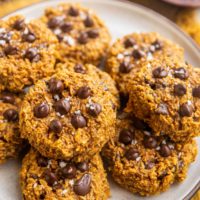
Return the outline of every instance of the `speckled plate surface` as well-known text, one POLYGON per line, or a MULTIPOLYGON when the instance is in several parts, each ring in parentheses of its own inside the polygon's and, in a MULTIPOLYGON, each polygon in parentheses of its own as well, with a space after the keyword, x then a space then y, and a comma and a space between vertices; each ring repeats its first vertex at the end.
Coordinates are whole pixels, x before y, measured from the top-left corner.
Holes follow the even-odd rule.
MULTIPOLYGON (((111 0, 71 0, 71 2, 80 2, 84 5, 95 10, 100 17, 104 20, 109 28, 114 39, 115 39, 131 32, 151 31, 155 31, 172 40, 178 43, 185 48, 186 54, 186 60, 195 66, 199 66, 200 60, 200 51, 196 45, 192 41, 192 40, 179 30, 177 26, 158 14, 146 8, 125 1, 111 0)), ((175 184, 166 192, 156 196, 143 198, 132 194, 121 188, 110 180, 112 196, 110 200, 139 200, 143 199, 154 200, 183 200, 189 199, 196 191, 199 187, 200 183, 200 174, 199 170, 200 162, 200 154, 195 163, 190 166, 188 177, 182 184, 175 184)), ((20 163, 16 161, 10 161, 7 163, 0 166, 0 200, 18 200, 22 199, 20 192, 20 189, 18 181, 18 172, 20 168, 20 163)), ((49 6, 54 6, 58 4, 58 0, 52 0, 36 4, 17 11, 10 15, 19 14, 23 14, 29 19, 36 18, 40 16, 45 8, 49 6)), ((199 147, 200 149, 200 139, 197 139, 199 147)), ((63 0, 63 2, 70 2, 70 0, 63 0)))

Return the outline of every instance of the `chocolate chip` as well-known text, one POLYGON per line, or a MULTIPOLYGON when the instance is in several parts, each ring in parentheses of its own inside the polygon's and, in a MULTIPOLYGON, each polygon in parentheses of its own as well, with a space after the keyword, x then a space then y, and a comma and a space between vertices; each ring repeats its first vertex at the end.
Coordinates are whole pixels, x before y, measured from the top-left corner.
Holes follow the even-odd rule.
POLYGON ((4 118, 8 121, 10 122, 14 122, 18 120, 19 116, 17 111, 13 109, 7 109, 3 114, 4 118))
POLYGON ((75 17, 79 15, 79 10, 76 8, 71 6, 68 12, 68 14, 74 17, 75 17))
POLYGON ((29 31, 28 33, 24 33, 22 36, 22 40, 26 42, 32 43, 36 40, 36 36, 34 35, 35 34, 29 31))
POLYGON ((10 45, 7 45, 9 46, 5 47, 4 51, 5 55, 8 55, 6 56, 11 55, 16 55, 18 51, 18 48, 16 47, 14 47, 10 45))
POLYGON ((154 78, 162 78, 167 77, 168 73, 164 68, 160 67, 159 67, 155 69, 154 69, 152 73, 154 78))
POLYGON ((153 149, 157 147, 157 142, 155 138, 153 137, 144 137, 144 141, 143 141, 145 148, 153 149))
POLYGON ((80 87, 77 91, 77 96, 81 99, 85 99, 89 97, 90 95, 91 97, 91 91, 90 87, 86 86, 82 86, 84 87, 80 87))
POLYGON ((50 123, 49 127, 50 131, 53 131, 55 133, 60 133, 61 132, 63 127, 61 122, 58 120, 52 120, 50 123))
POLYGON ((53 190, 54 192, 59 189, 63 189, 63 187, 61 183, 56 182, 53 186, 53 190))
POLYGON ((92 18, 89 16, 88 15, 84 21, 84 24, 86 27, 90 27, 94 26, 94 22, 92 18))
POLYGON ((152 169, 155 165, 155 163, 151 161, 149 161, 145 164, 145 168, 148 169, 152 169))
POLYGON ((171 155, 171 151, 168 145, 166 144, 162 144, 160 148, 160 155, 163 157, 167 157, 171 155))
POLYGON ((93 29, 88 31, 87 32, 87 33, 89 37, 89 38, 93 38, 94 39, 98 37, 99 35, 99 31, 97 29, 93 29))
POLYGON ((48 22, 48 27, 51 29, 56 29, 54 28, 59 27, 62 21, 61 18, 57 17, 53 17, 55 18, 51 18, 48 22))
POLYGON ((140 130, 144 130, 148 129, 148 125, 142 120, 141 120, 138 118, 134 116, 132 116, 132 122, 134 127, 140 130))
POLYGON ((125 154, 125 157, 129 160, 135 160, 139 157, 139 153, 137 149, 133 148, 131 148, 127 150, 125 154))
POLYGON ((119 71, 122 73, 128 73, 132 70, 133 66, 128 62, 123 61, 120 65, 119 67, 119 71))
POLYGON ((26 50, 24 57, 28 59, 32 62, 38 62, 40 59, 40 54, 39 54, 37 49, 35 48, 30 48, 26 50))
POLYGON ((0 33, 0 40, 2 40, 8 43, 10 42, 11 38, 11 33, 9 32, 7 33, 0 33))
POLYGON ((132 56, 135 57, 133 58, 137 60, 140 59, 145 56, 145 54, 142 50, 136 49, 134 49, 132 53, 132 56))
POLYGON ((193 96, 199 98, 200 98, 200 86, 196 86, 198 87, 193 88, 192 93, 193 96))
POLYGON ((89 174, 84 174, 81 178, 76 181, 73 187, 74 192, 78 195, 83 196, 87 195, 90 191, 91 187, 91 175, 89 174))
POLYGON ((176 78, 180 78, 178 79, 184 80, 188 78, 189 76, 189 74, 187 70, 182 67, 180 68, 174 69, 174 77, 176 78))
POLYGON ((85 74, 86 73, 84 68, 82 64, 76 64, 74 67, 74 71, 77 73, 85 74))
POLYGON ((19 31, 24 29, 25 28, 25 24, 24 19, 18 19, 20 20, 16 20, 13 25, 13 28, 19 31))
POLYGON ((88 112, 91 116, 96 117, 101 113, 102 109, 101 105, 97 103, 91 103, 93 104, 89 105, 88 110, 88 112))
POLYGON ((161 50, 163 47, 163 45, 161 41, 155 40, 157 41, 154 41, 151 45, 154 47, 155 51, 161 50))
POLYGON ((57 35, 56 36, 59 41, 59 42, 63 41, 64 37, 65 36, 59 34, 57 35))
POLYGON ((159 104, 159 105, 155 112, 158 114, 167 115, 169 114, 167 105, 163 103, 159 104))
POLYGON ((81 33, 78 39, 78 42, 81 44, 86 44, 88 41, 88 34, 86 33, 81 33))
POLYGON ((134 39, 132 38, 127 38, 124 42, 125 49, 126 48, 133 47, 136 43, 134 39))
POLYGON ((124 129, 120 131, 119 138, 119 142, 120 142, 126 145, 131 144, 131 143, 133 139, 133 134, 131 130, 127 129, 124 129))
POLYGON ((42 176, 42 178, 43 176, 45 180, 49 186, 53 186, 58 180, 57 176, 55 175, 57 174, 55 174, 48 169, 46 170, 45 170, 42 176))
POLYGON ((184 117, 188 117, 192 116, 192 114, 194 110, 194 109, 192 105, 192 104, 187 102, 187 103, 182 104, 179 109, 179 112, 180 116, 184 117))
POLYGON ((57 112, 61 114, 61 115, 65 115, 70 111, 71 105, 70 107, 70 102, 66 99, 62 99, 58 101, 54 104, 54 107, 56 111, 57 112))
MULTIPOLYGON (((42 191, 42 192, 39 197, 39 200, 44 200, 46 196, 46 191, 42 191)), ((25 200, 25 197, 24 198, 25 200)))
POLYGON ((65 178, 71 179, 75 178, 76 174, 76 168, 74 164, 68 164, 68 165, 64 167, 59 169, 58 173, 60 178, 63 179, 67 179, 65 178))
POLYGON ((64 85, 62 81, 55 78, 51 78, 48 83, 50 92, 53 94, 60 94, 64 89, 64 85))
POLYGON ((38 118, 43 118, 47 117, 50 112, 50 108, 49 108, 48 104, 47 104, 43 102, 44 103, 38 104, 38 105, 34 107, 34 116, 38 118))
POLYGON ((182 95, 186 94, 187 90, 185 86, 181 84, 176 84, 174 87, 174 95, 179 96, 184 96, 182 95))
POLYGON ((82 172, 85 172, 89 170, 89 164, 86 162, 79 162, 81 163, 77 163, 76 167, 78 167, 76 168, 82 172))
POLYGON ((15 103, 15 98, 13 94, 5 92, 4 94, 3 92, 0 98, 0 101, 1 99, 4 103, 8 103, 13 104, 15 103))
POLYGON ((71 119, 71 123, 74 127, 74 128, 78 129, 79 128, 83 128, 87 126, 87 122, 85 118, 85 117, 80 114, 74 114, 71 119))
POLYGON ((48 159, 44 157, 40 156, 37 160, 38 165, 41 167, 47 167, 48 163, 48 159))
POLYGON ((65 33, 70 32, 73 28, 73 26, 71 22, 64 22, 61 26, 61 30, 65 33))

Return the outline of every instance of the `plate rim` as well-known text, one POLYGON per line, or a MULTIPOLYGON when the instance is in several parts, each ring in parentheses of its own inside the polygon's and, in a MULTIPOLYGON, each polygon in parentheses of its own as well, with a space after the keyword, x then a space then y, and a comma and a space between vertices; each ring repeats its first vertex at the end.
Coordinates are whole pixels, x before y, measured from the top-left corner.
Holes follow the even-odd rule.
MULTIPOLYGON (((150 14, 158 17, 161 18, 173 28, 181 34, 184 38, 190 42, 190 44, 195 50, 200 52, 200 48, 190 36, 179 28, 175 23, 166 17, 157 12, 152 9, 140 4, 126 0, 100 0, 106 2, 107 1, 111 1, 114 2, 112 3, 119 2, 123 4, 128 4, 133 7, 135 7, 141 10, 145 10, 149 12, 150 12, 150 14)), ((14 13, 27 8, 44 3, 49 2, 49 0, 42 0, 39 2, 35 2, 29 5, 24 6, 13 11, 5 15, 1 16, 0 20, 1 19, 5 19, 7 17, 8 17, 14 13)), ((200 188, 200 179, 195 186, 184 196, 183 200, 190 200, 196 193, 200 188)), ((54 0, 56 4, 62 3, 62 0, 58 2, 57 2, 54 0)), ((73 4, 73 0, 68 0, 72 2, 73 4)), ((94 2, 99 0, 93 0, 94 2)))

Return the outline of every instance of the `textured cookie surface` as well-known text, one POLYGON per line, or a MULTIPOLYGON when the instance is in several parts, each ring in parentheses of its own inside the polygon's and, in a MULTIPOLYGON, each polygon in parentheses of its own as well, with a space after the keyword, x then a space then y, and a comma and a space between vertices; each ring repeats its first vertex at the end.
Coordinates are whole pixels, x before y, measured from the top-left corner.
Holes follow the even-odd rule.
POLYGON ((57 39, 40 21, 34 20, 28 23, 27 24, 22 16, 14 16, 5 21, 1 20, 0 25, 0 85, 0 89, 4 89, 4 88, 15 91, 20 91, 26 86, 31 85, 39 79, 51 75, 54 69, 57 39))
POLYGON ((103 149, 103 155, 108 164, 108 168, 114 180, 123 187, 134 193, 138 193, 146 196, 165 191, 175 182, 184 180, 186 177, 189 164, 194 161, 197 154, 197 146, 196 141, 192 140, 184 144, 172 142, 167 136, 162 136, 156 137, 146 124, 133 116, 121 119, 117 122, 116 135, 115 139, 111 140, 103 149))
POLYGON ((19 114, 18 114, 22 99, 22 97, 7 92, 3 92, 1 93, 0 94, 0 163, 4 162, 8 159, 17 157, 19 153, 23 146, 22 138, 21 140, 20 138, 19 123, 19 114))
POLYGON ((25 97, 20 114, 20 124, 22 137, 27 138, 29 141, 42 155, 58 159, 68 159, 83 160, 88 158, 99 152, 105 143, 113 136, 116 117, 116 109, 111 100, 114 96, 102 86, 99 84, 99 80, 94 80, 86 74, 84 75, 65 70, 66 71, 61 71, 52 77, 39 81, 30 91, 25 97))
POLYGON ((41 199, 48 200, 75 200, 73 199, 82 200, 107 200, 109 196, 109 186, 106 177, 101 159, 99 155, 95 155, 89 162, 85 161, 85 162, 74 164, 76 163, 61 161, 63 160, 55 160, 42 157, 39 153, 32 149, 26 156, 23 161, 21 172, 21 183, 22 193, 25 200, 37 200, 41 199))
POLYGON ((56 35, 60 42, 59 49, 60 54, 59 58, 61 61, 67 59, 71 58, 84 63, 98 63, 101 58, 105 54, 110 41, 110 36, 108 30, 105 26, 101 19, 100 20, 93 11, 86 8, 82 7, 78 4, 61 4, 55 8, 47 8, 45 14, 41 19, 52 31, 56 35))
POLYGON ((199 107, 200 101, 200 84, 199 80, 200 74, 200 70, 193 70, 194 68, 182 62, 166 58, 160 58, 159 60, 145 63, 139 72, 135 75, 135 79, 128 87, 130 92, 130 96, 127 110, 134 113, 139 119, 144 119, 157 134, 163 133, 169 135, 173 141, 182 141, 184 142, 191 138, 199 135, 200 119, 200 111, 199 107))
POLYGON ((162 55, 165 55, 167 57, 176 57, 181 60, 183 59, 183 49, 177 45, 167 40, 156 33, 135 33, 127 35, 122 38, 117 40, 112 46, 109 50, 107 58, 106 69, 110 74, 115 81, 116 81, 120 91, 124 93, 128 93, 126 86, 128 80, 134 80, 134 75, 140 68, 143 61, 153 60, 158 58, 162 55))

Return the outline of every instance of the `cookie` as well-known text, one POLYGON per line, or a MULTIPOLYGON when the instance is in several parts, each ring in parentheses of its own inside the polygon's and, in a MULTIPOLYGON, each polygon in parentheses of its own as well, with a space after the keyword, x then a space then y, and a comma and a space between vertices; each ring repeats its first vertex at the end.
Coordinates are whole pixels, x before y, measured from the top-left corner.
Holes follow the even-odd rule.
POLYGON ((182 181, 186 178, 189 165, 194 161, 197 154, 197 145, 195 140, 188 141, 187 143, 175 143, 170 140, 168 136, 155 136, 151 129, 142 121, 133 116, 129 116, 129 117, 117 120, 116 137, 105 146, 102 153, 108 165, 108 169, 115 181, 121 186, 134 193, 137 193, 143 196, 147 196, 166 191, 173 183, 182 181))
POLYGON ((99 84, 103 86, 104 90, 108 91, 109 92, 113 95, 111 101, 113 102, 113 106, 118 107, 119 107, 119 94, 115 84, 115 81, 111 78, 109 74, 103 71, 95 66, 91 64, 83 64, 76 62, 71 62, 67 61, 69 62, 61 63, 56 65, 56 70, 66 70, 78 73, 83 76, 86 74, 96 81, 99 80, 99 84))
POLYGON ((159 58, 161 59, 145 63, 139 72, 135 76, 134 82, 129 84, 128 88, 130 92, 130 98, 126 110, 129 112, 133 112, 139 119, 144 119, 157 134, 163 133, 169 135, 172 140, 184 142, 194 137, 199 135, 200 121, 200 111, 199 107, 200 103, 199 87, 200 81, 199 82, 200 72, 198 69, 194 71, 192 66, 185 64, 185 63, 167 58, 159 58))
POLYGON ((66 160, 73 159, 79 161, 87 159, 99 152, 104 145, 114 134, 114 129, 116 118, 116 109, 111 100, 113 97, 110 92, 106 90, 99 82, 99 80, 94 80, 86 74, 84 75, 65 70, 59 72, 53 76, 43 80, 41 80, 32 88, 26 96, 23 102, 20 114, 20 120, 21 136, 29 140, 30 144, 36 148, 41 154, 47 157, 66 160))
POLYGON ((128 80, 133 80, 135 74, 140 68, 142 62, 157 59, 162 55, 169 57, 177 57, 177 59, 183 60, 183 53, 184 55, 183 49, 179 46, 164 38, 158 34, 153 32, 148 33, 133 33, 117 40, 112 46, 109 50, 106 65, 106 69, 111 76, 116 82, 120 91, 121 92, 127 94, 129 92, 126 87, 128 80))
POLYGON ((102 161, 99 155, 95 155, 90 161, 86 161, 79 163, 68 162, 61 160, 55 160, 46 158, 42 156, 35 150, 31 149, 29 153, 25 157, 23 161, 20 177, 22 192, 24 199, 29 200, 43 199, 48 200, 57 200, 55 199, 64 200, 75 200, 73 199, 82 200, 89 200, 93 199, 98 200, 107 200, 109 196, 109 186, 106 178, 106 174, 103 167, 102 161))
POLYGON ((51 75, 54 71, 56 49, 56 45, 58 44, 57 38, 46 28, 44 24, 37 20, 26 22, 23 16, 15 16, 5 20, 1 20, 0 23, 0 85, 0 89, 7 89, 13 91, 21 91, 25 87, 34 84, 38 80, 44 77, 51 75))
POLYGON ((41 19, 48 27, 57 37, 61 44, 58 46, 59 54, 59 60, 72 59, 86 63, 99 63, 100 59, 104 56, 107 49, 109 45, 111 38, 108 30, 103 21, 96 15, 94 11, 88 9, 83 7, 78 4, 61 4, 54 8, 47 8, 44 15, 41 19))
POLYGON ((0 95, 0 163, 4 162, 10 158, 16 158, 18 155, 23 146, 23 142, 21 138, 20 139, 19 120, 19 109, 21 104, 22 98, 20 95, 16 95, 8 92, 1 92, 0 95))

